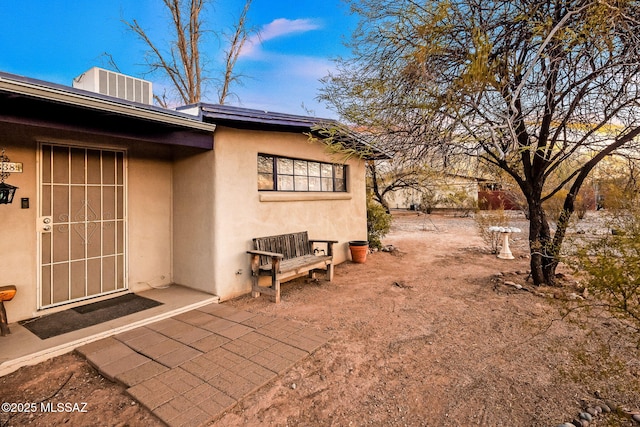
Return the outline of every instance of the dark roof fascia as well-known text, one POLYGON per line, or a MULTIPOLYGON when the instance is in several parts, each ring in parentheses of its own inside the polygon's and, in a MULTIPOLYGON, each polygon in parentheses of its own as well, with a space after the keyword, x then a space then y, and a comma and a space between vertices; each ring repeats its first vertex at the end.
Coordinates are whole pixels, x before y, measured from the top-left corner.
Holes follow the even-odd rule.
POLYGON ((261 110, 215 104, 200 103, 177 108, 178 111, 189 111, 193 114, 196 110, 203 121, 211 123, 224 125, 230 127, 245 129, 278 129, 282 131, 286 131, 297 132, 301 130, 308 131, 319 123, 336 123, 335 120, 281 113, 272 112, 261 110))
POLYGON ((215 125, 203 122, 200 118, 183 112, 166 109, 152 105, 143 104, 71 87, 44 81, 11 74, 4 72, 0 72, 0 92, 5 92, 20 96, 24 96, 59 103, 116 114, 142 120, 154 121, 169 126, 211 132, 215 131, 215 125))
POLYGON ((334 119, 320 118, 281 113, 223 105, 200 103, 177 108, 180 110, 188 110, 192 113, 196 112, 204 121, 219 125, 240 129, 259 130, 266 130, 301 133, 309 133, 321 140, 325 137, 320 129, 324 128, 337 129, 341 136, 342 143, 363 153, 364 160, 389 159, 390 155, 376 148, 363 138, 363 136, 349 129, 334 119))
POLYGON ((11 95, 0 91, 0 125, 14 125, 40 129, 46 133, 54 130, 59 131, 102 136, 134 142, 138 142, 196 148, 208 150, 213 149, 213 139, 212 132, 208 132, 165 125, 150 121, 136 119, 131 117, 107 113, 60 103, 55 103, 42 99, 11 95))

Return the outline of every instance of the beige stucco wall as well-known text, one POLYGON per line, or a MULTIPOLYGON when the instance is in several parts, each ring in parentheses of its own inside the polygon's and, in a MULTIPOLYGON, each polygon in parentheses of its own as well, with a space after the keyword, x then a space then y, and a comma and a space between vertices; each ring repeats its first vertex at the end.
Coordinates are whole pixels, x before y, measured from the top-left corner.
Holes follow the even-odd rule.
POLYGON ((36 308, 36 301, 37 291, 36 287, 37 269, 36 259, 37 243, 35 228, 36 220, 36 159, 34 145, 21 140, 22 135, 10 133, 3 135, 2 148, 6 148, 6 154, 12 162, 23 162, 23 173, 14 173, 6 179, 7 183, 18 187, 13 204, 0 205, 0 286, 15 285, 18 290, 13 300, 4 303, 9 323, 31 317, 36 308), (30 209, 21 209, 20 198, 29 198, 30 209))
POLYGON ((174 197, 173 224, 173 237, 174 253, 173 257, 174 281, 179 284, 215 294, 213 261, 214 262, 213 244, 215 232, 214 227, 214 181, 213 177, 214 165, 214 151, 208 151, 203 153, 185 149, 179 149, 174 163, 173 174, 174 179, 173 186, 174 197))
POLYGON ((10 175, 6 182, 19 187, 13 205, 0 205, 0 285, 14 285, 19 289, 14 300, 5 303, 10 323, 69 307, 38 311, 37 293, 38 247, 38 142, 123 149, 127 152, 128 251, 127 274, 129 290, 138 291, 175 282, 228 299, 250 291, 249 257, 246 253, 255 237, 307 230, 311 238, 339 240, 335 250, 335 260, 339 263, 349 258, 347 241, 366 239, 364 163, 359 160, 348 160, 348 193, 293 193, 259 192, 257 188, 257 153, 262 153, 329 162, 342 162, 340 158, 330 157, 323 144, 309 142, 307 136, 292 133, 236 130, 220 127, 215 131, 213 151, 164 146, 67 131, 60 131, 16 125, 0 125, 2 144, 12 162, 22 162, 24 173, 10 175), (22 196, 30 199, 30 209, 19 208, 22 196))
POLYGON ((23 163, 23 173, 12 174, 5 182, 19 187, 14 203, 0 206, 0 285, 14 285, 18 288, 16 297, 5 304, 9 321, 14 322, 44 314, 53 310, 37 311, 37 273, 38 267, 37 252, 39 236, 36 225, 38 217, 37 152, 38 142, 123 149, 127 150, 128 198, 128 283, 131 290, 149 289, 147 283, 156 286, 171 283, 172 249, 171 229, 172 215, 172 164, 170 147, 156 145, 64 131, 59 131, 15 125, 0 125, 0 132, 3 136, 2 145, 11 161, 23 163), (31 206, 27 209, 21 209, 20 200, 28 196, 31 206))
POLYGON ((366 240, 366 218, 364 161, 353 159, 348 161, 348 193, 305 193, 259 192, 257 181, 257 154, 261 153, 328 162, 340 163, 344 160, 339 157, 331 157, 322 143, 309 141, 306 135, 280 132, 243 131, 220 127, 215 131, 214 144, 214 173, 215 191, 213 208, 214 242, 213 281, 217 295, 225 299, 250 291, 250 279, 249 258, 245 251, 252 248, 252 238, 308 230, 310 238, 338 240, 334 256, 337 264, 348 258, 348 240, 366 240))
POLYGON ((128 154, 128 251, 128 279, 130 290, 137 291, 147 290, 151 286, 161 286, 172 283, 172 212, 173 208, 172 191, 172 164, 169 146, 129 147, 128 154))

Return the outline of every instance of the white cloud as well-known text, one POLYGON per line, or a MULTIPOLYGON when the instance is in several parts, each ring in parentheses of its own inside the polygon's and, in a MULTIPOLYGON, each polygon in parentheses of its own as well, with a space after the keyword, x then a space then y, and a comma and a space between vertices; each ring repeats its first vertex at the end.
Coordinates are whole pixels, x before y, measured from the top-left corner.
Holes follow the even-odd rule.
POLYGON ((248 40, 242 50, 241 56, 246 57, 259 57, 263 55, 260 49, 260 44, 269 40, 293 34, 297 34, 320 29, 321 25, 317 21, 310 19, 298 19, 292 20, 284 18, 278 18, 263 26, 259 32, 248 40))
MULTIPOLYGON (((236 87, 235 92, 240 98, 238 104, 247 107, 279 112, 307 115, 309 110, 319 117, 333 117, 334 113, 327 110, 325 106, 316 100, 320 86, 319 79, 327 75, 335 66, 330 59, 294 53, 283 48, 276 50, 268 48, 268 42, 290 36, 299 36, 305 33, 322 29, 322 22, 314 19, 293 19, 279 18, 263 26, 257 35, 248 40, 243 48, 241 56, 248 60, 240 65, 241 73, 249 77, 243 80, 242 86, 236 87)), ((293 44, 303 41, 293 40, 293 44)))
POLYGON ((262 41, 265 41, 285 35, 310 31, 312 31, 320 28, 319 24, 310 19, 301 19, 291 20, 284 18, 279 18, 264 26, 260 33, 262 41))

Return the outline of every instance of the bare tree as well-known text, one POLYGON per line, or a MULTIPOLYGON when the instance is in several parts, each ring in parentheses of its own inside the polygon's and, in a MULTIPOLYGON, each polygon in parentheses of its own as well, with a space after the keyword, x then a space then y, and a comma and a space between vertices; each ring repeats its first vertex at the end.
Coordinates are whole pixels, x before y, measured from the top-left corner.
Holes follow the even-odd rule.
POLYGON ((369 185, 373 199, 382 205, 389 214, 390 207, 386 197, 389 193, 404 190, 415 190, 419 192, 424 191, 432 177, 432 172, 426 168, 419 164, 399 164, 392 161, 367 161, 367 168, 369 180, 369 185))
POLYGON ((345 119, 386 133, 401 134, 404 140, 402 148, 428 156, 435 150, 453 155, 462 154, 477 158, 506 172, 516 183, 528 204, 532 277, 536 284, 553 284, 560 251, 579 190, 595 166, 607 156, 620 150, 635 148, 640 129, 640 8, 635 0, 531 0, 501 1, 471 0, 425 1, 409 0, 352 0, 351 7, 362 19, 351 43, 353 58, 338 61, 338 72, 326 78, 321 98, 331 103, 345 119), (541 203, 563 190, 568 189, 554 233, 541 203))
MULTIPOLYGON (((164 49, 161 45, 153 41, 146 30, 135 19, 131 21, 123 21, 144 43, 148 49, 145 59, 150 73, 161 71, 168 77, 177 93, 180 102, 184 104, 190 104, 198 102, 202 99, 205 83, 213 79, 207 67, 204 53, 202 52, 203 36, 207 30, 202 28, 203 22, 202 13, 209 0, 162 0, 171 17, 170 27, 173 33, 173 38, 168 49, 164 49)), ((233 35, 226 38, 228 45, 225 51, 225 68, 218 93, 218 102, 223 105, 229 94, 230 85, 241 77, 233 73, 238 56, 241 50, 252 31, 247 26, 247 16, 252 0, 246 0, 240 16, 233 29, 233 35)), ((167 97, 153 96, 160 105, 167 106, 167 97)), ((214 31, 216 35, 224 34, 214 31)))
POLYGON ((388 155, 388 159, 367 162, 367 171, 368 185, 373 199, 383 206, 387 213, 391 211, 386 197, 393 192, 407 190, 423 191, 432 176, 432 171, 419 156, 417 158, 402 150, 397 151, 397 142, 393 135, 380 135, 373 132, 360 130, 360 135, 367 135, 367 139, 375 142, 376 148, 380 149, 388 155))
POLYGON ((241 76, 234 71, 237 60, 246 42, 250 36, 255 30, 247 27, 247 15, 251 6, 252 0, 245 0, 245 5, 238 20, 233 29, 232 35, 227 38, 228 46, 225 52, 225 71, 223 81, 219 93, 218 102, 223 105, 230 94, 230 84, 239 82, 241 76))

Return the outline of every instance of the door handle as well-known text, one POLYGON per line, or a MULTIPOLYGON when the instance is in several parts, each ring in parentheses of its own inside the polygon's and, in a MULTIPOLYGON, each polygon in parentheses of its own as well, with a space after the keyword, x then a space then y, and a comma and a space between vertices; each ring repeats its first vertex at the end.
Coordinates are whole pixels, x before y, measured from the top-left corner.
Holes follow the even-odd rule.
POLYGON ((38 220, 38 226, 39 231, 44 232, 50 232, 52 229, 52 224, 51 226, 52 221, 52 217, 48 216, 44 216, 46 217, 40 217, 38 220))

